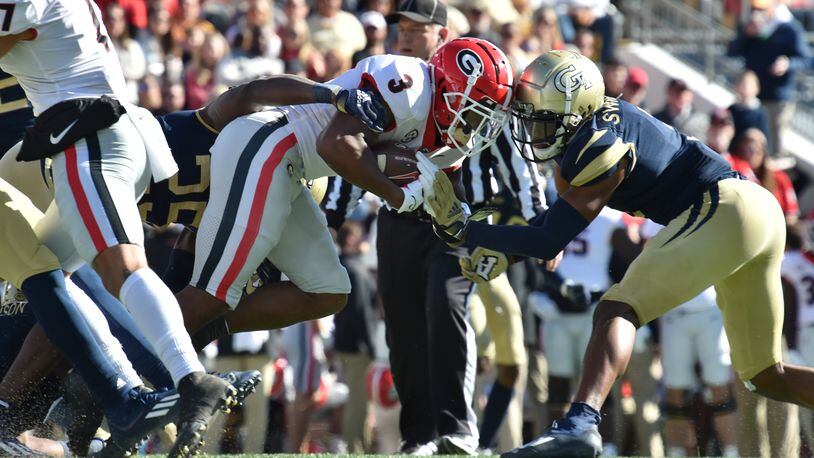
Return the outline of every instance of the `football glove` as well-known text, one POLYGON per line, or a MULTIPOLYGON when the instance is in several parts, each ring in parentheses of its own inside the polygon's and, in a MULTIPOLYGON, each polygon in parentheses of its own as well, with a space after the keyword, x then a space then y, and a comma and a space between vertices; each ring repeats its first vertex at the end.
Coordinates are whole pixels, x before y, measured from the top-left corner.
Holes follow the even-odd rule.
MULTIPOLYGON (((436 233, 446 242, 451 245, 459 245, 463 243, 471 214, 468 206, 460 201, 455 194, 452 183, 444 172, 439 170, 433 176, 432 191, 426 199, 426 207, 429 214, 433 217, 436 233)), ((422 181, 426 182, 427 176, 422 172, 422 181)))
POLYGON ((484 283, 495 279, 508 268, 508 259, 505 254, 492 250, 481 247, 476 247, 468 257, 463 257, 459 259, 462 275, 466 278, 476 283, 484 283))
POLYGON ((383 132, 387 122, 387 111, 382 103, 375 97, 368 92, 360 89, 346 89, 336 86, 319 84, 314 86, 314 99, 319 103, 329 103, 335 106, 340 112, 348 114, 357 118, 369 129, 375 133, 379 134, 383 132))
POLYGON ((404 199, 402 205, 397 209, 398 213, 410 212, 418 209, 425 200, 424 188, 420 180, 416 180, 401 188, 404 194, 404 199))

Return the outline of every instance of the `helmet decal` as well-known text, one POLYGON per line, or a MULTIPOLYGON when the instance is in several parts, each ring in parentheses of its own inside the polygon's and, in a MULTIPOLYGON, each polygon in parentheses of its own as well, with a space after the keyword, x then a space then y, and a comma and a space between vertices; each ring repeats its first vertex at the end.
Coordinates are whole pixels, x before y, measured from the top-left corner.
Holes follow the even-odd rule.
POLYGON ((577 71, 576 67, 572 64, 556 73, 553 80, 555 88, 561 92, 565 93, 567 88, 566 79, 570 80, 570 90, 575 90, 581 87, 585 89, 590 89, 594 84, 588 79, 584 79, 582 71, 577 71))
POLYGON ((456 62, 461 71, 466 75, 471 77, 474 76, 479 76, 483 73, 484 65, 479 55, 470 49, 461 49, 456 56, 456 62))

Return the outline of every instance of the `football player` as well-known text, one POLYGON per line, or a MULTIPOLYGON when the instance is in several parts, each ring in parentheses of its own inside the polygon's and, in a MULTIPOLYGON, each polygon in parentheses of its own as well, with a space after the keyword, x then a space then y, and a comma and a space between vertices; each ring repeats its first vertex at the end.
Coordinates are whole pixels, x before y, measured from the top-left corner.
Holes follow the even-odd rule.
POLYGON ((419 157, 425 187, 433 182, 433 194, 426 200, 441 236, 454 245, 480 246, 512 255, 551 259, 607 206, 648 218, 667 227, 649 242, 622 279, 605 293, 595 312, 593 332, 584 359, 580 385, 566 419, 557 422, 538 439, 511 452, 507 456, 598 455, 602 449, 598 427, 600 409, 615 380, 625 370, 637 329, 714 284, 732 351, 733 365, 748 388, 772 398, 814 408, 814 392, 807 388, 814 382, 814 370, 781 362, 783 304, 780 270, 785 242, 784 216, 771 192, 740 178, 718 154, 624 101, 604 97, 604 84, 597 66, 582 55, 565 51, 551 51, 537 58, 521 73, 512 110, 517 140, 531 145, 535 160, 555 159, 559 199, 529 226, 495 226, 471 221, 465 208, 455 196, 449 179, 419 157))
MULTIPOLYGON (((96 333, 80 332, 82 326, 88 326, 84 319, 88 315, 87 304, 90 299, 69 281, 65 281, 57 259, 37 238, 35 229, 44 216, 23 194, 0 178, 0 233, 15 235, 0 237, 0 250, 6 258, 0 266, 0 276, 24 292, 35 316, 49 315, 57 320, 39 320, 48 335, 59 337, 58 345, 77 348, 87 356, 79 357, 82 353, 67 352, 75 368, 89 384, 97 390, 96 394, 105 411, 113 436, 112 444, 123 454, 138 440, 153 429, 169 421, 165 407, 174 407, 179 395, 173 391, 148 392, 143 390, 143 384, 106 326, 95 328, 96 333), (60 322, 66 324, 66 330, 56 333, 48 329, 60 322), (152 411, 163 403, 163 414, 157 415, 152 411), (111 358, 103 348, 113 353, 111 358), (73 327, 67 324, 77 323, 73 327)), ((1 404, 4 412, 12 406, 4 399, 1 404)), ((13 436, 22 431, 2 431, 13 436)), ((23 410, 25 406, 13 406, 23 410)), ((20 387, 22 391, 30 387, 20 387)), ((10 368, 9 373, 16 373, 10 368)))
POLYGON ((431 67, 419 59, 390 55, 369 57, 331 83, 337 92, 345 88, 361 88, 373 92, 385 108, 385 130, 377 135, 357 119, 324 104, 280 107, 236 119, 224 128, 212 148, 212 190, 196 239, 195 268, 191 284, 178 295, 190 333, 237 305, 243 285, 263 259, 269 258, 291 281, 266 285, 251 296, 237 310, 258 329, 276 328, 334 313, 343 306, 350 287, 345 270, 340 264, 321 209, 304 190, 299 180, 338 174, 385 199, 388 205, 400 211, 411 211, 423 202, 422 184, 416 181, 402 188, 383 175, 368 145, 394 140, 404 147, 415 150, 422 146, 435 150, 446 145, 458 149, 442 151, 432 157, 442 167, 450 167, 467 155, 489 146, 500 132, 510 97, 511 74, 501 52, 484 40, 460 39, 448 43, 437 52, 446 57, 431 67))
POLYGON ((96 3, 88 0, 19 0, 0 10, 3 20, 0 29, 0 66, 18 79, 37 117, 33 128, 28 131, 17 159, 31 161, 51 157, 56 207, 51 212, 70 235, 79 255, 100 274, 108 290, 126 306, 172 376, 181 396, 181 416, 178 439, 170 455, 175 456, 192 451, 201 443, 199 433, 221 406, 234 401, 234 388, 226 381, 206 373, 183 326, 183 319, 175 297, 148 266, 143 247, 143 233, 136 203, 152 177, 162 182, 178 170, 153 118, 143 110, 122 103, 127 100, 125 81, 96 3))

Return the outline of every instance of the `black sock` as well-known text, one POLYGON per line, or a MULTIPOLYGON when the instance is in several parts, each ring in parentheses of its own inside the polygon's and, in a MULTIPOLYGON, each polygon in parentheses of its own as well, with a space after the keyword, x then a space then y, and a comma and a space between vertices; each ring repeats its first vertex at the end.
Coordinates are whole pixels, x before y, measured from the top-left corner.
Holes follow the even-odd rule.
POLYGON ((513 388, 506 387, 497 381, 495 381, 492 386, 484 412, 483 419, 480 429, 480 446, 483 448, 490 448, 494 441, 496 435, 505 417, 514 392, 513 388))
POLYGON ((206 324, 200 329, 192 335, 192 342, 196 351, 200 351, 210 343, 218 339, 229 335, 230 334, 225 317, 221 316, 212 320, 206 324))

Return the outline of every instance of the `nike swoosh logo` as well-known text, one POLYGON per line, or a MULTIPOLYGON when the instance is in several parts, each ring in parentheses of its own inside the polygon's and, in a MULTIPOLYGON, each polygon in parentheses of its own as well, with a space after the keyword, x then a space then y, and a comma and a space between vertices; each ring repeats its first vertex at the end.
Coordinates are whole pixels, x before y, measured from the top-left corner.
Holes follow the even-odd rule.
POLYGON ((70 124, 57 136, 55 137, 52 133, 50 136, 50 142, 55 145, 59 143, 64 137, 67 133, 78 121, 77 119, 70 124))

